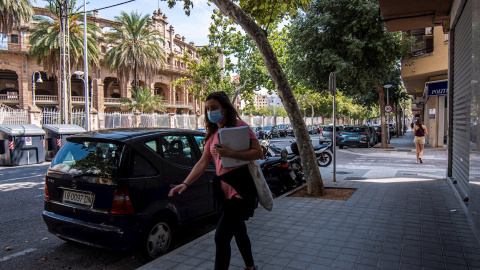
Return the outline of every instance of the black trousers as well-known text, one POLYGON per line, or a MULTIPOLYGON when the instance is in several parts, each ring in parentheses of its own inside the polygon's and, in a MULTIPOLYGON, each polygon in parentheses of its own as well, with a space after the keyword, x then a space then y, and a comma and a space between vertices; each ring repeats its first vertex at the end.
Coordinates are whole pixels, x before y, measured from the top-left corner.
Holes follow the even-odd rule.
POLYGON ((242 256, 246 266, 253 266, 254 262, 252 253, 251 244, 247 231, 246 225, 243 216, 237 211, 239 206, 243 204, 241 199, 234 198, 231 200, 225 200, 223 209, 222 210, 222 214, 218 223, 215 235, 216 250, 215 265, 215 270, 227 270, 229 267, 231 256, 231 248, 230 243, 234 235, 239 250, 242 256))

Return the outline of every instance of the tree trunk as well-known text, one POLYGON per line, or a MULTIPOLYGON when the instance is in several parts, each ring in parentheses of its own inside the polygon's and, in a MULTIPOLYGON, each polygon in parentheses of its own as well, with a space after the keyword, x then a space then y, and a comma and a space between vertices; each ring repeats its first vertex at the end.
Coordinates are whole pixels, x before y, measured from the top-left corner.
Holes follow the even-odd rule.
POLYGON ((137 63, 134 59, 134 90, 136 93, 137 89, 137 81, 138 83, 137 76, 137 63))
POLYGON ((266 35, 266 31, 262 29, 239 7, 229 0, 213 0, 213 2, 220 10, 224 14, 228 16, 240 25, 243 29, 253 40, 262 55, 265 64, 270 75, 276 86, 280 98, 292 123, 301 157, 302 164, 307 183, 307 193, 315 196, 324 195, 325 190, 309 134, 299 108, 285 74, 282 69, 270 44, 266 35))
POLYGON ((379 95, 379 99, 378 101, 380 109, 381 117, 381 148, 388 148, 387 139, 387 131, 388 133, 387 129, 386 123, 385 106, 385 95, 384 91, 383 86, 382 84, 377 84, 377 90, 379 95))

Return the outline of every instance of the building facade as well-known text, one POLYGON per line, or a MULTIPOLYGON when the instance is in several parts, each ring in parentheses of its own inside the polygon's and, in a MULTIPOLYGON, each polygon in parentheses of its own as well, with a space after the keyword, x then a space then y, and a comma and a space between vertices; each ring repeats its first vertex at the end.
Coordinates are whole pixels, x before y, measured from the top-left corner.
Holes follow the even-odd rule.
MULTIPOLYGON (((379 0, 380 8, 388 31, 405 31, 429 27, 440 27, 444 34, 448 34, 448 66, 446 106, 447 125, 447 145, 448 157, 446 178, 454 193, 461 202, 473 230, 480 240, 480 131, 478 123, 480 108, 480 62, 479 58, 480 52, 480 0, 453 0, 409 1, 379 0)), ((444 92, 445 83, 441 86, 444 76, 435 79, 439 84, 426 90, 429 94, 440 93, 444 92)), ((436 117, 436 111, 429 111, 437 107, 427 105, 425 115, 436 117)), ((439 103, 439 107, 445 106, 439 103)))
POLYGON ((427 128, 429 133, 428 140, 428 145, 436 147, 444 146, 446 142, 447 130, 447 110, 448 62, 448 52, 449 34, 443 32, 442 26, 426 27, 416 29, 408 30, 406 34, 415 38, 415 47, 412 49, 413 53, 412 57, 402 59, 402 64, 401 75, 408 94, 412 97, 412 111, 415 117, 421 117, 427 128), (444 91, 432 90, 437 86, 444 87, 444 91))
MULTIPOLYGON (((0 102, 13 108, 24 109, 37 106, 41 109, 50 108, 61 108, 60 79, 54 74, 48 74, 36 61, 36 57, 28 54, 29 46, 28 39, 36 23, 34 20, 14 30, 0 45, 0 102), (43 82, 36 82, 40 76, 43 82)), ((204 104, 201 100, 195 99, 193 94, 188 93, 185 88, 176 88, 171 84, 177 79, 186 75, 186 64, 178 60, 180 56, 188 52, 194 59, 199 59, 194 42, 186 42, 185 37, 176 34, 173 26, 168 25, 167 17, 160 9, 153 12, 152 18, 155 29, 161 32, 165 41, 163 45, 167 56, 167 63, 160 72, 146 78, 145 74, 138 76, 142 78, 139 85, 152 89, 153 94, 163 96, 169 113, 184 114, 202 113, 204 109, 204 104)), ((89 81, 92 105, 99 112, 112 112, 120 110, 119 97, 131 98, 131 94, 128 89, 132 88, 132 81, 122 81, 115 72, 110 71, 103 59, 110 48, 106 41, 106 35, 114 26, 118 26, 117 22, 97 17, 99 12, 94 12, 94 16, 86 19, 103 30, 98 35, 98 45, 100 49, 100 67, 89 67, 89 81)), ((71 67, 71 104, 73 108, 83 110, 85 101, 83 81, 74 75, 74 71, 71 67)), ((35 14, 55 18, 49 10, 44 8, 34 7, 35 14)))
POLYGON ((256 95, 255 98, 255 108, 258 109, 263 108, 268 106, 268 96, 266 95, 256 95))

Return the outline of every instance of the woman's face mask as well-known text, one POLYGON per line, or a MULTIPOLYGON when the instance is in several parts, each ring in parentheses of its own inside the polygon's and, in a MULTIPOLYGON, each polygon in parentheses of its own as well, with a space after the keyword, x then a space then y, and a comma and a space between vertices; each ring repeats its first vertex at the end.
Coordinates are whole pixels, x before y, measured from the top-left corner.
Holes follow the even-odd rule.
POLYGON ((221 110, 216 110, 214 111, 208 111, 208 113, 207 115, 209 120, 213 123, 218 123, 222 121, 224 116, 222 115, 221 110))

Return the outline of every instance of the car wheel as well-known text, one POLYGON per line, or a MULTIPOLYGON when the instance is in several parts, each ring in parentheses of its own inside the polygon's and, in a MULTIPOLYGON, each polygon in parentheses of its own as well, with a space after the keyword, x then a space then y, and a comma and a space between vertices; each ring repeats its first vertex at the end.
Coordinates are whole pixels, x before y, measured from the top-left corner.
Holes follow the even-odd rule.
POLYGON ((327 167, 332 162, 332 158, 331 154, 327 152, 324 152, 317 156, 317 162, 318 166, 323 167, 327 167), (322 155, 323 153, 323 157, 322 155))
POLYGON ((368 140, 366 145, 365 148, 369 148, 370 146, 370 140, 368 140))
POLYGON ((340 145, 339 148, 342 149, 345 147, 342 145, 340 145))
POLYGON ((148 262, 157 258, 161 256, 170 250, 172 246, 173 241, 174 229, 172 222, 165 218, 158 218, 153 220, 145 229, 142 234, 136 250, 139 260, 143 262, 148 262))

